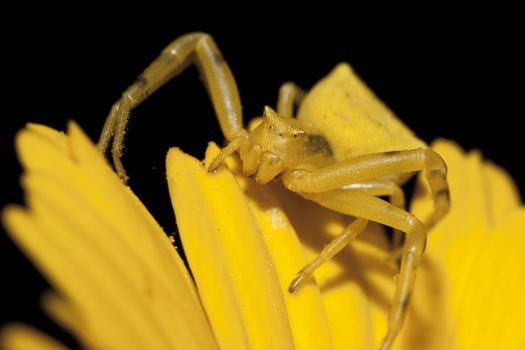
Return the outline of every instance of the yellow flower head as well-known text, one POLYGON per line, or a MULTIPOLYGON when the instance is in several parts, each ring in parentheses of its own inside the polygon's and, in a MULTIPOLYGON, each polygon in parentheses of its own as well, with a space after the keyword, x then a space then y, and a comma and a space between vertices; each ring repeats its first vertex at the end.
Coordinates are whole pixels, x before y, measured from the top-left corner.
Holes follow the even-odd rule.
MULTIPOLYGON (((350 218, 303 199, 274 182, 261 186, 241 174, 238 160, 231 156, 215 175, 205 170, 220 150, 211 143, 203 163, 177 149, 170 149, 166 160, 168 184, 183 247, 191 270, 192 278, 166 235, 130 189, 123 185, 78 126, 70 122, 66 135, 41 125, 29 125, 17 135, 17 151, 25 170, 22 183, 26 193, 27 208, 8 206, 1 215, 8 232, 55 287, 42 299, 45 310, 88 348, 123 349, 371 349, 377 346, 386 332, 386 321, 395 284, 391 278, 398 272, 382 225, 369 224, 362 235, 333 259, 326 263, 293 295, 286 290, 299 268, 319 254, 322 247, 349 224, 350 218)), ((432 147, 447 161, 452 205, 451 212, 430 233, 407 318, 393 349, 522 349, 525 345, 525 333, 521 330, 525 313, 525 210, 510 178, 502 169, 483 161, 478 151, 466 154, 454 143, 441 140, 432 147)), ((7 349, 62 349, 58 342, 28 326, 13 324, 1 330, 0 345, 7 349)), ((411 211, 423 218, 432 210, 429 190, 423 181, 419 182, 411 211)))
MULTIPOLYGON (((318 252, 322 245, 343 228, 349 219, 300 198, 273 184, 263 187, 238 174, 238 166, 233 159, 217 175, 209 175, 200 162, 176 149, 170 151, 167 158, 168 180, 182 240, 195 280, 196 288, 169 240, 131 191, 121 183, 79 128, 72 122, 66 135, 42 126, 30 125, 17 136, 17 148, 25 170, 23 181, 29 208, 7 207, 3 214, 4 223, 15 240, 27 253, 56 288, 43 299, 44 308, 88 348, 155 348, 208 349, 255 348, 370 349, 377 344, 385 329, 385 318, 393 285, 391 277, 396 270, 383 262, 388 258, 388 244, 379 226, 371 226, 354 244, 323 266, 299 293, 291 295, 285 289, 298 268, 318 252)), ((525 339, 521 328, 525 305, 525 211, 508 176, 504 171, 491 164, 484 163, 478 153, 465 154, 453 143, 441 141, 434 145, 449 165, 453 210, 431 233, 406 324, 395 349, 520 349, 525 339)), ((61 345, 22 325, 12 325, 2 331, 3 348, 33 347, 56 349, 61 345)), ((413 204, 415 213, 423 215, 429 202, 422 187, 413 204)), ((207 162, 219 151, 213 144, 208 151, 207 162)))

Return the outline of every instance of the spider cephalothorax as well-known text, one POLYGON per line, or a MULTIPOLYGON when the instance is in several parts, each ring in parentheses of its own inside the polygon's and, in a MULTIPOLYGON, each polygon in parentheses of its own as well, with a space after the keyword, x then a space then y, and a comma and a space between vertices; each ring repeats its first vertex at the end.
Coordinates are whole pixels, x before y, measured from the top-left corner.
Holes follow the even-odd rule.
POLYGON ((288 288, 291 293, 322 264, 340 251, 363 231, 368 221, 379 222, 407 235, 402 247, 400 269, 394 299, 388 320, 388 331, 382 344, 381 350, 390 349, 403 323, 415 281, 418 264, 424 250, 428 230, 445 215, 449 207, 449 196, 445 164, 439 155, 431 150, 388 110, 358 78, 347 64, 338 65, 326 80, 332 88, 319 91, 314 87, 305 98, 303 91, 292 83, 286 83, 280 88, 276 112, 266 106, 262 120, 248 132, 243 127, 239 94, 231 71, 211 37, 203 33, 189 33, 171 43, 114 105, 104 127, 99 143, 99 149, 104 153, 113 137, 112 151, 113 163, 119 176, 125 181, 127 177, 120 159, 125 128, 130 111, 158 88, 194 62, 199 68, 215 109, 220 126, 228 143, 210 165, 208 170, 214 173, 229 155, 238 152, 242 161, 244 174, 255 178, 260 185, 279 177, 286 188, 325 207, 355 218, 344 231, 324 248, 319 257, 301 269, 288 288), (424 172, 434 200, 434 212, 423 222, 406 210, 403 191, 400 186, 411 176, 420 171, 424 172), (293 118, 294 106, 315 106, 306 113, 299 112, 297 118, 293 118))
MULTIPOLYGON (((332 154, 329 144, 313 127, 294 118, 281 116, 267 105, 264 110, 263 117, 259 124, 248 133, 241 133, 238 149, 242 161, 244 175, 253 176, 259 184, 265 184, 285 171, 308 165, 318 167, 330 163, 332 154)), ((221 163, 211 165, 210 170, 214 171, 221 163)), ((225 158, 221 155, 216 159, 221 161, 225 158)))

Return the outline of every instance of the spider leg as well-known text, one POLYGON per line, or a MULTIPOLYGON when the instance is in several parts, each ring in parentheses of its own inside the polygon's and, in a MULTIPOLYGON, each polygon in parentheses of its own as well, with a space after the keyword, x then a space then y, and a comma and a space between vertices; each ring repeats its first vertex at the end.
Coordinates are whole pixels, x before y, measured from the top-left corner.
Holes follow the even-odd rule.
POLYGON ((419 149, 371 154, 353 158, 312 171, 300 168, 287 171, 282 176, 283 182, 287 188, 330 209, 349 215, 383 224, 406 233, 406 240, 402 252, 400 272, 388 321, 388 331, 381 346, 382 350, 390 349, 403 323, 416 276, 417 265, 425 248, 427 231, 448 211, 450 201, 446 176, 446 165, 438 154, 429 149, 419 149), (362 191, 345 190, 354 184, 368 181, 399 173, 414 172, 424 170, 426 178, 430 186, 434 202, 434 211, 427 219, 425 225, 413 215, 400 208, 372 195, 372 191, 367 194, 362 191))
MULTIPOLYGON (((375 196, 389 196, 389 202, 399 208, 405 209, 405 198, 404 193, 400 186, 393 181, 385 180, 381 179, 381 180, 359 183, 355 183, 344 187, 345 189, 352 190, 357 190, 375 196)), ((402 232, 394 228, 392 240, 392 247, 394 251, 392 261, 399 259, 401 250, 403 237, 402 232)))
POLYGON ((324 247, 318 257, 306 265, 299 271, 294 279, 290 284, 288 288, 289 293, 293 293, 298 286, 305 280, 312 275, 315 270, 338 253, 351 242, 361 234, 369 220, 357 218, 345 228, 341 234, 340 234, 324 247))
POLYGON ((293 82, 287 82, 282 84, 279 90, 277 105, 277 113, 282 116, 290 117, 294 117, 294 106, 299 106, 305 94, 305 92, 293 82))
POLYGON ((202 76, 212 102, 223 133, 228 140, 233 140, 243 131, 240 99, 237 87, 232 73, 213 40, 207 33, 191 33, 179 37, 164 49, 159 56, 149 65, 132 85, 124 92, 122 96, 113 106, 103 128, 98 144, 99 151, 105 153, 112 138, 113 142, 111 153, 117 174, 126 182, 127 176, 120 159, 122 154, 125 131, 129 116, 129 112, 164 84, 175 77, 192 64, 196 64, 202 76))
POLYGON ((405 200, 404 193, 400 187, 393 182, 389 181, 368 181, 370 182, 353 183, 344 187, 345 190, 357 190, 363 193, 375 196, 388 196, 390 203, 394 205, 399 208, 404 209, 405 205, 405 200))
POLYGON ((412 292, 415 282, 418 263, 425 249, 427 231, 422 223, 413 215, 379 198, 357 191, 348 191, 339 189, 320 193, 301 193, 306 198, 312 200, 328 208, 345 214, 380 223, 397 229, 406 233, 407 237, 403 250, 399 275, 388 320, 388 330, 380 350, 390 349, 404 321, 412 292))
POLYGON ((446 174, 447 170, 443 159, 435 152, 426 148, 370 154, 348 159, 313 171, 299 168, 290 170, 284 173, 282 177, 283 182, 288 189, 295 192, 317 193, 325 192, 354 184, 368 181, 399 173, 411 173, 424 170, 426 178, 430 186, 434 203, 434 211, 425 221, 425 225, 428 230, 447 213, 450 205, 450 199, 446 174))
MULTIPOLYGON (((348 225, 342 233, 335 238, 327 245, 323 249, 318 257, 303 267, 297 274, 296 278, 291 282, 288 290, 291 293, 318 268, 324 263, 333 257, 358 236, 366 226, 368 221, 363 219, 358 218, 348 225)), ((391 181, 378 181, 380 180, 353 184, 344 187, 344 192, 357 191, 374 196, 389 196, 390 203, 401 209, 404 209, 405 203, 403 190, 397 184, 391 181)), ((398 229, 394 231, 402 234, 398 229)), ((399 249, 403 248, 399 245, 399 249)), ((401 258, 401 254, 397 258, 401 258)))
MULTIPOLYGON (((330 242, 327 246, 325 246, 317 258, 305 266, 298 272, 296 277, 291 283, 288 290, 292 292, 318 268, 324 263, 340 252, 343 248, 356 238, 366 226, 367 220, 357 219, 346 227, 344 231, 330 242)), ((390 181, 373 181, 369 182, 352 184, 345 187, 345 191, 359 191, 374 196, 389 196, 390 202, 397 207, 403 209, 405 204, 403 191, 398 185, 390 181)), ((400 254, 393 259, 400 258, 400 254)), ((395 247, 401 249, 401 245, 395 247)), ((394 231, 401 234, 399 230, 394 231)))

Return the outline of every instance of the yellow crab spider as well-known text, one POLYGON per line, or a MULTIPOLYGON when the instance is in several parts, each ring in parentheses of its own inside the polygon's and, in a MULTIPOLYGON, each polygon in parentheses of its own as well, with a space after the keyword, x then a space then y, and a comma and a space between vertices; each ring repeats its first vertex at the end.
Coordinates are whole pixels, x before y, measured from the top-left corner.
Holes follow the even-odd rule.
POLYGON ((222 132, 229 143, 212 162, 208 170, 213 173, 229 155, 238 152, 242 161, 244 175, 253 177, 260 185, 279 177, 286 188, 325 207, 356 218, 346 229, 323 249, 319 257, 301 269, 289 287, 290 294, 322 264, 336 254, 359 235, 370 220, 404 232, 406 236, 401 255, 401 263, 392 306, 388 318, 388 330, 381 346, 382 350, 390 349, 404 321, 415 279, 418 263, 425 249, 427 232, 449 209, 449 196, 445 164, 441 157, 413 135, 389 110, 380 103, 352 73, 347 64, 337 66, 339 90, 324 96, 317 113, 311 113, 292 118, 294 107, 301 106, 304 92, 292 83, 286 83, 280 88, 276 113, 271 107, 265 107, 262 122, 249 132, 243 127, 240 99, 234 78, 227 64, 210 35, 203 33, 191 33, 179 37, 163 50, 161 54, 123 94, 113 106, 104 126, 98 145, 99 150, 105 153, 112 139, 112 158, 117 173, 124 182, 128 179, 120 159, 124 135, 130 111, 161 86, 192 64, 196 64, 200 71, 214 107, 222 132), (433 196, 434 212, 423 222, 404 209, 404 197, 401 186, 417 171, 424 171, 433 196), (351 127, 353 135, 371 135, 354 140, 346 138, 338 129, 351 127), (383 200, 378 196, 389 196, 390 201, 383 200), (351 111, 344 108, 345 104, 353 106, 351 111), (371 103, 374 107, 358 108, 371 103))

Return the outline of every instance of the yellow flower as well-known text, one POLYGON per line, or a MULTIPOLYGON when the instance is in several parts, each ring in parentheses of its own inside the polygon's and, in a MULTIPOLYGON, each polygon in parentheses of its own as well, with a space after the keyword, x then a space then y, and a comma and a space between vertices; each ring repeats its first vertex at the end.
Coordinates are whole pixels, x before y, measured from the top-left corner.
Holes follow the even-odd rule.
MULTIPOLYGON (((286 290, 299 269, 318 254, 324 245, 343 230, 351 219, 306 200, 284 189, 278 181, 262 186, 241 175, 238 160, 232 156, 216 174, 207 173, 206 166, 218 153, 217 145, 210 144, 203 163, 177 149, 170 149, 166 162, 168 185, 183 246, 191 271, 191 277, 167 236, 130 189, 123 185, 78 126, 71 122, 66 135, 41 125, 29 125, 17 135, 17 151, 25 170, 22 183, 26 192, 27 209, 10 205, 1 215, 7 230, 56 289, 42 297, 43 308, 78 339, 84 348, 127 349, 371 349, 378 346, 386 331, 386 321, 394 290, 395 265, 388 262, 392 254, 382 225, 370 224, 360 238, 316 271, 314 275, 292 295, 286 290)), ((422 260, 407 319, 392 349, 525 349, 525 334, 522 330, 525 311, 525 210, 507 173, 482 159, 478 152, 467 154, 450 141, 438 141, 433 147, 448 163, 452 210, 430 233, 427 250, 422 260)), ((0 347, 7 349, 63 349, 63 345, 31 327, 12 323, 0 331, 0 347)), ((424 182, 419 182, 411 210, 423 219, 430 212, 432 201, 424 182)))
MULTIPOLYGON (((9 207, 2 212, 6 229, 56 288, 42 299, 45 310, 75 335, 85 348, 194 349, 240 349, 244 348, 277 349, 370 349, 378 345, 386 327, 386 316, 392 295, 394 268, 385 263, 389 253, 388 243, 380 226, 372 225, 360 239, 318 270, 314 278, 293 295, 286 292, 287 285, 301 266, 349 222, 344 216, 322 208, 286 191, 277 183, 261 186, 238 174, 238 165, 233 158, 228 160, 228 168, 210 176, 200 162, 176 149, 169 150, 167 161, 168 181, 182 241, 195 281, 195 285, 168 238, 133 193, 121 183, 76 124, 70 123, 67 135, 40 125, 30 125, 17 135, 17 149, 25 170, 23 181, 29 208, 9 207)), ((430 234, 428 247, 422 262, 408 318, 394 349, 521 349, 525 343, 523 328, 525 309, 525 213, 512 182, 502 169, 483 162, 478 153, 465 154, 452 142, 440 141, 434 147, 448 162, 453 206, 452 211, 430 234)), ((62 349, 60 344, 28 326, 14 324, 2 329, 1 346, 6 349, 62 349)), ((421 183, 412 209, 423 217, 430 209, 425 187, 421 183)), ((218 152, 212 144, 207 151, 206 163, 218 152)))

